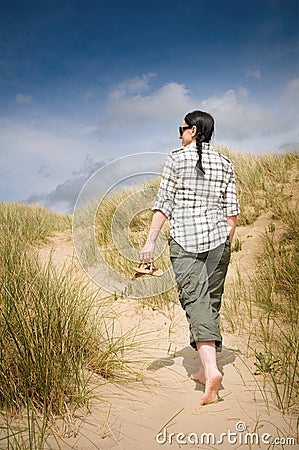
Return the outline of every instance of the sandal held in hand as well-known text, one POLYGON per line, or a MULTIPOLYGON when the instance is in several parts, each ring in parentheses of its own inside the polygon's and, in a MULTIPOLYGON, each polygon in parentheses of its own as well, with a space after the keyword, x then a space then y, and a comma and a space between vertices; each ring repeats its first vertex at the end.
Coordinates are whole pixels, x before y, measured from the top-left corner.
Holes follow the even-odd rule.
POLYGON ((143 275, 147 274, 155 276, 159 276, 163 275, 163 271, 162 270, 155 267, 153 262, 143 263, 141 262, 138 267, 134 267, 135 272, 138 274, 143 275))

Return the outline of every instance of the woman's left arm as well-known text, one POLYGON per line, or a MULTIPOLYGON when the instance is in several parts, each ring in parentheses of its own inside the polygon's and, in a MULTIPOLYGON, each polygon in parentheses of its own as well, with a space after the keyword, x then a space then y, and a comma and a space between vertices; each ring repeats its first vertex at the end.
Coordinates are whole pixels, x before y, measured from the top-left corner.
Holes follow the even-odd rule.
POLYGON ((235 215, 233 216, 229 216, 225 219, 227 219, 227 224, 230 228, 230 241, 232 242, 236 227, 237 223, 237 216, 235 215))
POLYGON ((230 235, 230 241, 232 242, 236 227, 237 223, 237 216, 240 215, 240 210, 237 195, 236 184, 235 180, 234 169, 231 165, 231 174, 230 179, 226 188, 224 199, 224 214, 226 218, 228 227, 230 228, 229 237, 230 235))

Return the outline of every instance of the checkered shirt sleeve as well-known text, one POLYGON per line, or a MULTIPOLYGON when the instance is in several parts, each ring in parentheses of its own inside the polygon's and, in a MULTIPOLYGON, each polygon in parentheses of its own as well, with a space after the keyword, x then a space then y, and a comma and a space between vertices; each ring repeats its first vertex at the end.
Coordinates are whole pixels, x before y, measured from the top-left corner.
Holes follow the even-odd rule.
POLYGON ((233 166, 231 166, 231 175, 224 194, 223 210, 225 218, 226 217, 231 216, 240 215, 240 210, 237 197, 236 187, 235 176, 233 166))
POLYGON ((153 211, 158 210, 162 211, 169 220, 172 214, 174 198, 176 193, 177 173, 175 166, 175 162, 173 156, 170 154, 168 154, 163 170, 162 175, 160 186, 157 194, 156 201, 152 209, 153 211))

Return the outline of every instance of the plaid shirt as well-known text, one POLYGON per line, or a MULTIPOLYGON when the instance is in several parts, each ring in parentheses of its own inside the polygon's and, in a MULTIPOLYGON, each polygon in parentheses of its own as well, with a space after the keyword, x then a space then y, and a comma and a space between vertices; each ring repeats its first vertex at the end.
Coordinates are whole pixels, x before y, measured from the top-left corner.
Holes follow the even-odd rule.
POLYGON ((240 214, 236 191, 235 179, 233 166, 229 159, 214 150, 210 144, 202 143, 202 162, 205 175, 195 167, 198 160, 196 145, 192 143, 187 146, 171 151, 168 155, 163 170, 162 177, 155 204, 152 210, 161 210, 170 221, 170 234, 186 251, 200 253, 215 248, 226 240, 230 229, 227 224, 226 217, 240 214))

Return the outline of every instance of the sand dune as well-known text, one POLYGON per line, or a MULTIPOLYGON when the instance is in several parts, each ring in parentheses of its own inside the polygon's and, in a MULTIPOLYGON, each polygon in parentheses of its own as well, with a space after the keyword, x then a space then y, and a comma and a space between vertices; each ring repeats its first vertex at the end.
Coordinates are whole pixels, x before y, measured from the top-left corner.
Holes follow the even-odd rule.
MULTIPOLYGON (((138 300, 125 298, 111 303, 111 309, 117 313, 116 328, 124 333, 134 329, 136 343, 140 343, 140 350, 131 351, 130 358, 135 358, 139 379, 125 383, 115 383, 102 379, 99 386, 99 376, 93 376, 94 395, 100 399, 93 399, 91 411, 79 411, 76 418, 62 424, 56 423, 57 430, 60 434, 59 445, 64 449, 70 448, 83 450, 100 449, 148 450, 162 448, 210 448, 227 450, 231 448, 266 449, 276 440, 274 448, 299 448, 293 441, 286 442, 278 439, 294 438, 296 418, 283 415, 276 406, 273 395, 268 385, 264 386, 262 376, 254 376, 253 357, 247 354, 246 336, 224 334, 224 349, 218 356, 218 363, 224 377, 220 392, 221 400, 216 404, 200 407, 204 386, 189 380, 188 375, 198 369, 197 353, 189 346, 188 328, 184 313, 177 302, 171 316, 139 305, 138 300)), ((262 215, 252 226, 239 227, 236 234, 243 242, 242 251, 233 254, 226 283, 233 282, 238 267, 243 273, 253 272, 261 235, 270 218, 266 215, 262 215)), ((75 256, 70 231, 54 235, 47 246, 40 248, 40 257, 46 261, 52 251, 54 264, 59 268, 66 264, 76 264, 78 276, 85 277, 75 256)), ((60 448, 55 440, 49 440, 50 448, 60 448)))

